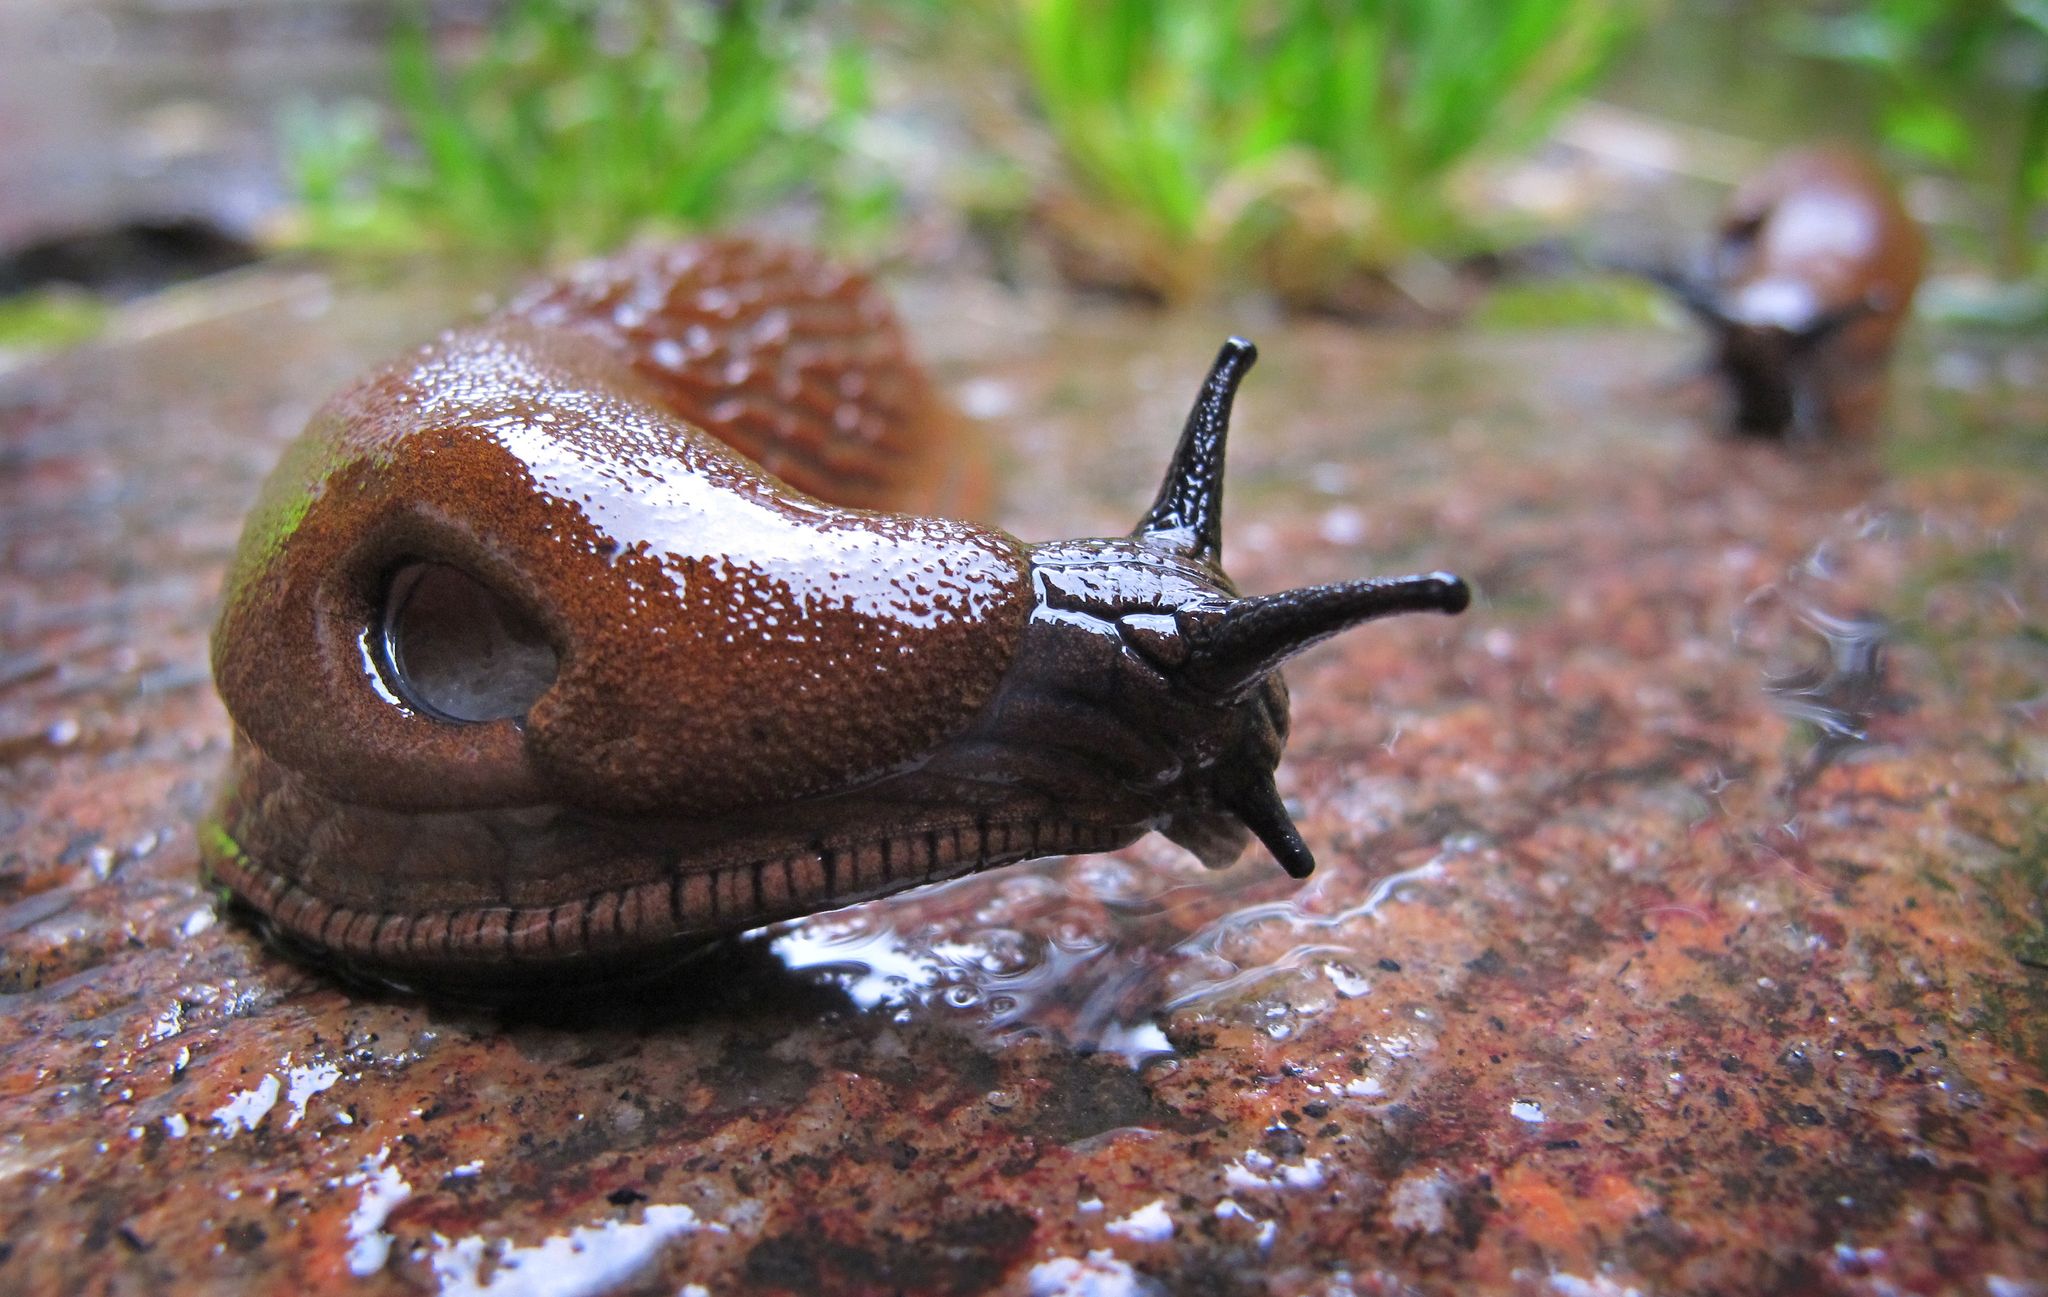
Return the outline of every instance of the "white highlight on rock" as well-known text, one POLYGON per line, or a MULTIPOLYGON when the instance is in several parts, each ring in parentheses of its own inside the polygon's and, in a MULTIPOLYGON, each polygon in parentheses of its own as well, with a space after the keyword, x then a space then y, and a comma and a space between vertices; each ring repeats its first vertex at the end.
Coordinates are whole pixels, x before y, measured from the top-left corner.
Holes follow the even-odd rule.
POLYGON ((1449 1207, 1456 1194, 1456 1186, 1440 1169, 1426 1172, 1411 1172, 1397 1182, 1389 1196, 1389 1223, 1398 1229, 1431 1234, 1442 1232, 1450 1222, 1449 1207))
POLYGON ((223 1126, 224 1134, 231 1137, 239 1130, 254 1131, 276 1104, 282 1088, 279 1077, 267 1073, 256 1087, 238 1092, 211 1114, 211 1119, 223 1126))
POLYGON ((1219 1201, 1214 1208, 1214 1214, 1219 1220, 1238 1219, 1254 1226, 1258 1243, 1262 1250, 1269 1250, 1277 1234, 1277 1224, 1274 1220, 1255 1217, 1232 1199, 1226 1198, 1219 1201))
POLYGON ((304 1118, 308 1103, 312 1097, 330 1088, 341 1079, 341 1070, 331 1063, 315 1063, 292 1068, 288 1071, 285 1097, 290 1112, 285 1124, 286 1129, 295 1128, 304 1118))
POLYGON ((1333 545, 1346 546, 1359 544, 1366 539, 1368 532, 1366 516, 1358 510, 1348 506, 1338 506, 1325 512, 1319 521, 1318 532, 1321 539, 1333 545))
POLYGON ((1129 1264, 1116 1258, 1110 1250, 1090 1250, 1085 1259, 1058 1257, 1033 1267, 1027 1278, 1029 1297, 1137 1297, 1142 1292, 1136 1272, 1129 1264))
POLYGON ((1162 1198, 1140 1208, 1125 1217, 1110 1222, 1104 1226, 1105 1232, 1140 1242, 1160 1242, 1172 1237, 1175 1231, 1174 1223, 1162 1198))
POLYGON ((998 419, 1014 411, 1018 404, 1017 395, 1009 385, 999 380, 984 378, 977 378, 961 384, 956 396, 963 411, 973 419, 998 419))
POLYGON ((1279 1164, 1263 1152, 1254 1150, 1247 1153, 1244 1158, 1228 1165, 1225 1170, 1225 1182, 1231 1189, 1302 1189, 1319 1187, 1326 1179, 1322 1159, 1314 1157, 1306 1158, 1299 1164, 1279 1164))
POLYGON ((1544 1123, 1547 1119, 1540 1104, 1530 1100, 1516 1100, 1510 1103, 1509 1112, 1514 1118, 1525 1123, 1538 1124, 1544 1123))
POLYGON ((490 1243, 477 1234, 452 1241, 437 1234, 431 1264, 442 1297, 591 1297, 618 1288, 649 1263, 672 1238, 699 1230, 726 1232, 723 1225, 701 1222, 691 1207, 679 1204, 645 1206, 638 1221, 613 1220, 578 1228, 531 1246, 490 1243))
POLYGON ((1567 1273, 1554 1273, 1548 1277, 1548 1284, 1551 1289, 1565 1297, 1643 1297, 1642 1293, 1634 1287, 1625 1287, 1604 1276, 1596 1276, 1590 1279, 1567 1273))
POLYGON ((1371 989, 1370 981, 1348 966, 1340 963, 1325 963, 1321 970, 1342 998, 1354 998, 1367 994, 1371 989))
POLYGON ((362 1195, 348 1222, 347 1233, 350 1244, 347 1261, 350 1272, 360 1278, 382 1271, 388 1261, 393 1239, 383 1228, 392 1212, 413 1195, 413 1189, 398 1170, 387 1165, 390 1149, 386 1144, 373 1156, 364 1158, 361 1169, 344 1180, 344 1185, 362 1185, 362 1195))

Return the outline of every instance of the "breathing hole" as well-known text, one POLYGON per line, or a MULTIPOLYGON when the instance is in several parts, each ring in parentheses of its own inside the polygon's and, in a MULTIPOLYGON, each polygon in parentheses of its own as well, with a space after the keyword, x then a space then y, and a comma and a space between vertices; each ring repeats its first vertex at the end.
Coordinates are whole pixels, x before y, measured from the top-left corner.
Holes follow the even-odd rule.
POLYGON ((399 568, 388 585, 383 622, 384 652, 398 693, 419 710, 449 722, 479 723, 523 716, 553 682, 560 660, 536 621, 503 596, 461 570, 445 564, 422 562, 399 568))

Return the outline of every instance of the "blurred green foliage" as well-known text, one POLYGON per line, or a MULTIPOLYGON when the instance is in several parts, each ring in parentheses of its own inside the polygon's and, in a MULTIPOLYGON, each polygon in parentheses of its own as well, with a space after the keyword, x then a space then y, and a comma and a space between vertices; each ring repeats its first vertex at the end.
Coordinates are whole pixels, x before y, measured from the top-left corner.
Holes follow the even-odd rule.
POLYGON ((0 349, 30 351, 57 349, 89 340, 104 330, 114 311, 110 304, 82 290, 61 287, 32 291, 0 298, 0 349))
POLYGON ((1473 312, 1472 323, 1481 328, 1500 330, 1567 328, 1637 327, 1662 323, 1672 312, 1667 292, 1640 279, 1616 275, 1584 275, 1556 278, 1537 275, 1498 284, 1473 312))
POLYGON ((2048 273, 2036 229, 2048 200, 2048 0, 1862 0, 1857 4, 1791 13, 1783 27, 1792 50, 1864 68, 1876 81, 1880 92, 1880 129, 1887 146, 1971 181, 1990 212, 1992 260, 2007 275, 2048 273))
POLYGON ((644 229, 710 229, 801 193, 820 204, 829 233, 854 239, 889 221, 894 189, 848 166, 848 135, 870 103, 866 63, 850 43, 824 51, 805 68, 794 24, 767 0, 734 0, 714 5, 675 0, 510 0, 468 59, 443 59, 422 14, 396 28, 391 44, 391 114, 365 102, 294 111, 284 122, 286 168, 301 200, 305 243, 354 251, 444 245, 534 257, 608 249, 644 229))
POLYGON ((1475 225, 1455 193, 1465 166, 1533 141, 1597 74, 1644 13, 1642 0, 1224 0, 1199 5, 1163 0, 1018 0, 1028 74, 1068 166, 1085 220, 1163 297, 1182 297, 1248 269, 1288 295, 1313 293, 1317 284, 1358 267, 1386 267, 1420 250, 1446 252, 1474 242, 1475 225))
MULTIPOLYGON (((875 61, 906 49, 979 149, 945 157, 941 199, 1000 244, 1050 231, 1070 271, 1174 300, 1255 283, 1296 304, 1330 305, 1376 274, 1423 256, 1450 259, 1516 238, 1479 180, 1542 136, 1658 7, 1659 0, 617 0, 503 0, 483 27, 429 27, 423 0, 391 37, 389 102, 301 108, 284 122, 287 166, 298 195, 300 241, 349 251, 441 248, 551 257, 607 249, 639 233, 719 228, 771 209, 813 214, 826 241, 870 247, 893 235, 901 197, 868 148, 952 147, 873 125, 875 61), (1016 113, 1018 78, 1042 121, 1016 113)), ((2048 274, 2035 234, 2048 193, 2048 0, 1746 0, 1713 22, 1755 20, 1774 76, 1785 48, 1824 60, 1876 94, 1890 147, 1965 179, 1987 213, 1984 253, 2010 273, 2048 274)), ((1523 301, 1495 308, 1503 324, 1554 309, 1588 319, 1634 308, 1594 295, 1582 301, 1523 301)), ((1777 109, 1756 133, 1815 129, 1777 109)))

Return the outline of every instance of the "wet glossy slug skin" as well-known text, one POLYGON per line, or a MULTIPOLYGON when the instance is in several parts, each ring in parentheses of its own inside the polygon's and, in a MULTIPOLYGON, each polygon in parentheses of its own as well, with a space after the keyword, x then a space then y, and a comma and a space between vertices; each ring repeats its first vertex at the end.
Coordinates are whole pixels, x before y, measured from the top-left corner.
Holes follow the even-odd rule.
POLYGON ((1253 353, 1235 341, 1218 360, 1160 501, 1133 537, 1031 548, 984 526, 848 506, 930 496, 944 477, 946 422, 873 286, 808 255, 728 241, 639 253, 586 269, 371 375, 327 403, 273 474, 247 524, 214 639, 215 678, 236 726, 231 772, 205 842, 212 874, 292 944, 357 970, 408 984, 483 989, 627 965, 729 932, 1026 856, 1116 847, 1155 827, 1222 863, 1255 831, 1298 873, 1310 863, 1271 789, 1286 724, 1279 660, 1350 623, 1391 611, 1463 607, 1463 585, 1439 575, 1236 600, 1216 562, 1222 455, 1230 398, 1253 353))

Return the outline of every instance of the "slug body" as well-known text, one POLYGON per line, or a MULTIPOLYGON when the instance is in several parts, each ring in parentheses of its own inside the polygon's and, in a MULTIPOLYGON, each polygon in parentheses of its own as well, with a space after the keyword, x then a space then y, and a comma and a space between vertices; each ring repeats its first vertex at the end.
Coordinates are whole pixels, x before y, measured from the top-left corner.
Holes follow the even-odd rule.
POLYGON ((723 241, 635 255, 589 268, 358 382, 321 409, 268 483, 242 537, 214 640, 214 675, 235 724, 231 770, 205 850, 211 872, 288 942, 355 971, 405 985, 479 990, 626 967, 761 924, 1032 856, 1116 848, 1155 828, 1221 866, 1256 833, 1294 874, 1313 866, 1273 787, 1288 717, 1279 661, 1347 625, 1392 611, 1463 608, 1466 587, 1443 573, 1239 599, 1219 565, 1222 448, 1232 396, 1255 353, 1232 339, 1202 390, 1157 503, 1130 537, 1029 546, 991 528, 869 507, 931 494, 947 421, 874 287, 805 254, 723 241))
POLYGON ((1738 433, 1796 440, 1858 439, 1874 435, 1882 414, 1890 356, 1925 267, 1925 240, 1888 179, 1870 158, 1846 149, 1824 148, 1787 153, 1739 187, 1725 210, 1704 266, 1692 273, 1664 272, 1658 275, 1712 334, 1710 366, 1725 393, 1728 424, 1738 433))

